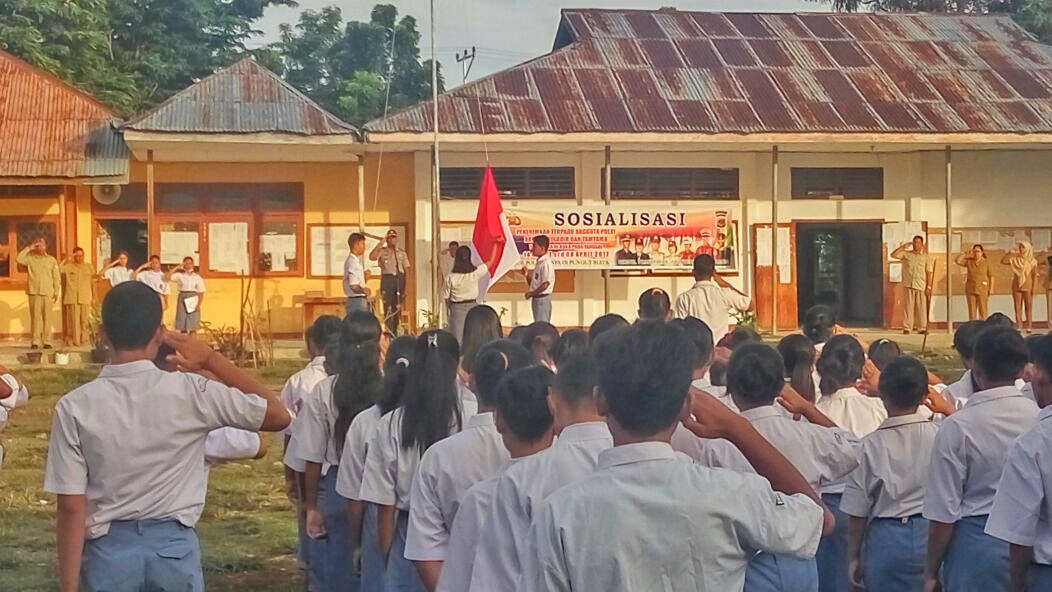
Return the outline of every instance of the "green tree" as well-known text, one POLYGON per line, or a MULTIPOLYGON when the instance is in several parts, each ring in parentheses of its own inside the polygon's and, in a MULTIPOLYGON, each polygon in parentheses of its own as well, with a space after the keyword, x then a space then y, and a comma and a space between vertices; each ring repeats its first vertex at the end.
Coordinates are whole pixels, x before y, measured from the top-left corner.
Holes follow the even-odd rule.
POLYGON ((1052 43, 1052 0, 815 0, 831 4, 835 10, 848 11, 868 10, 887 12, 921 12, 977 15, 1000 14, 1009 14, 1021 25, 1045 43, 1052 43))
MULTIPOLYGON (((389 108, 394 109, 410 105, 431 96, 431 62, 420 58, 420 36, 415 18, 408 16, 398 18, 397 9, 391 5, 375 5, 368 22, 358 21, 343 22, 342 14, 338 7, 302 11, 297 25, 282 24, 280 40, 269 48, 270 55, 280 55, 283 60, 282 74, 289 83, 302 90, 326 108, 351 123, 359 125, 382 115, 390 91, 389 108)), ((439 77, 439 90, 443 90, 443 79, 439 77)))
POLYGON ((0 47, 76 85, 110 105, 122 115, 130 115, 154 105, 189 85, 195 79, 213 72, 246 52, 245 42, 256 33, 251 26, 270 5, 296 5, 292 0, 0 0, 0 47))

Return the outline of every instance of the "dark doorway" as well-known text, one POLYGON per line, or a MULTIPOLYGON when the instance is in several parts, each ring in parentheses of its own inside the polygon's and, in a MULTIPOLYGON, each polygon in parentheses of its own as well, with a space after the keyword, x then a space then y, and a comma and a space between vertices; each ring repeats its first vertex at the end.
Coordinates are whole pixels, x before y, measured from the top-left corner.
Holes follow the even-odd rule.
POLYGON ((834 307, 842 324, 863 327, 879 327, 883 325, 883 295, 882 226, 879 222, 845 222, 841 223, 797 223, 798 308, 801 319, 809 308, 817 304, 824 304, 834 307))
POLYGON ((147 251, 147 220, 134 220, 112 219, 98 221, 97 238, 97 253, 99 260, 96 264, 100 268, 114 259, 120 251, 126 251, 129 256, 128 268, 135 269, 147 261, 149 255, 147 251))

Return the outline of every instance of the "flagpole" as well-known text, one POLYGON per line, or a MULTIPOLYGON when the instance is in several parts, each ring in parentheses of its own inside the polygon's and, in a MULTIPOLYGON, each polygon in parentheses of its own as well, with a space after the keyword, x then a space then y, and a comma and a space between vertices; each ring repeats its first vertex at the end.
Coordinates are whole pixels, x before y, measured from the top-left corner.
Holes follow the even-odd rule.
POLYGON ((440 252, 439 245, 441 240, 440 227, 441 220, 440 211, 440 167, 438 85, 438 64, 436 46, 435 0, 430 0, 431 51, 432 63, 433 134, 432 170, 432 205, 431 269, 432 277, 430 306, 432 310, 441 311, 439 289, 440 276, 439 266, 440 252))

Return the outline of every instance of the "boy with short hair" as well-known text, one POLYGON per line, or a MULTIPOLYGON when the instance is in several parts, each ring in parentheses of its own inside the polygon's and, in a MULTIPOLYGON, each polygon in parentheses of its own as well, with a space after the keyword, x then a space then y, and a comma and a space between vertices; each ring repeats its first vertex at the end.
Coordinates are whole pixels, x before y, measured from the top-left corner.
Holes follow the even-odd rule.
POLYGON ((132 281, 113 288, 102 303, 103 330, 113 349, 113 358, 96 379, 68 393, 56 405, 48 452, 45 489, 58 495, 57 529, 60 590, 67 592, 85 590, 129 591, 155 589, 204 590, 200 549, 194 526, 203 511, 205 492, 204 450, 208 433, 225 425, 252 431, 280 431, 290 423, 290 413, 265 386, 196 339, 166 331, 161 322, 161 303, 147 286, 132 281), (209 371, 223 383, 195 374, 162 371, 153 364, 162 342, 177 350, 173 360, 185 371, 209 371))
POLYGON ((706 394, 687 395, 693 371, 693 347, 680 329, 667 324, 641 323, 608 335, 597 346, 598 374, 597 398, 601 409, 609 413, 607 420, 615 445, 601 454, 596 472, 552 494, 535 512, 525 545, 519 591, 555 590, 583 592, 624 590, 742 590, 748 561, 758 550, 807 557, 815 554, 822 531, 833 527, 832 518, 802 475, 743 419, 706 394), (698 437, 724 437, 736 445, 761 476, 703 467, 672 450, 668 440, 681 419, 698 437))
POLYGON ((1012 592, 1052 590, 1052 530, 1048 518, 1052 513, 1052 462, 1047 455, 1052 448, 1052 336, 1046 335, 1030 344, 1030 352, 1034 365, 1032 380, 1033 391, 1041 411, 1036 425, 1021 436, 1010 448, 985 531, 989 535, 997 538, 1010 544, 1010 583, 1012 592))
POLYGON ((371 291, 366 285, 367 275, 361 259, 365 251, 365 236, 357 232, 349 234, 348 241, 349 253, 344 265, 344 273, 343 288, 346 299, 345 308, 347 314, 357 311, 369 311, 368 301, 371 291))
POLYGON ((979 389, 964 407, 944 420, 935 438, 930 468, 925 486, 923 514, 929 521, 928 553, 924 575, 926 589, 931 589, 941 580, 943 589, 955 592, 991 592, 1008 588, 1009 553, 1008 544, 985 534, 984 530, 1009 449, 1014 440, 1033 425, 1037 414, 1037 405, 1023 395, 1015 383, 1027 362, 1028 356, 1022 336, 1012 328, 991 327, 980 333, 975 345, 972 375, 979 389))
MULTIPOLYGON (((496 426, 513 464, 550 448, 554 438, 553 417, 547 400, 553 377, 551 371, 541 366, 532 366, 515 372, 503 380, 495 395, 496 413, 496 426)), ((485 524, 493 495, 500 472, 472 486, 463 496, 451 530, 447 555, 438 584, 438 592, 465 592, 470 589, 471 578, 480 536, 485 524)))
POLYGON ((533 238, 531 252, 537 258, 533 272, 524 270, 529 287, 524 297, 531 302, 534 321, 551 322, 552 308, 551 296, 554 291, 555 283, 555 271, 554 264, 548 252, 550 243, 548 235, 538 235, 533 238))
POLYGON ((671 302, 669 294, 665 290, 655 287, 646 290, 640 294, 638 301, 638 318, 642 321, 666 321, 670 319, 672 315, 671 310, 671 302))
POLYGON ((498 479, 485 526, 480 538, 472 578, 471 590, 478 592, 496 592, 513 590, 520 573, 520 558, 534 511, 551 493, 592 473, 602 451, 609 449, 613 442, 609 430, 597 408, 593 397, 596 381, 596 366, 590 354, 582 354, 568 358, 559 368, 549 398, 555 421, 555 429, 558 439, 549 450, 520 461, 503 472, 498 479))
POLYGON ((871 592, 891 592, 922 589, 928 530, 928 522, 922 515, 925 482, 928 472, 932 449, 938 428, 920 408, 929 392, 927 370, 918 360, 910 357, 897 357, 886 364, 879 378, 879 393, 889 416, 876 431, 863 438, 859 466, 850 476, 839 508, 850 517, 848 549, 849 571, 854 584, 871 592))
POLYGON ((973 379, 972 367, 976 342, 980 333, 988 326, 984 320, 967 321, 960 325, 956 330, 953 337, 953 348, 958 354, 960 360, 965 369, 964 373, 958 381, 949 385, 942 393, 953 404, 956 409, 962 408, 967 402, 970 396, 978 390, 973 379))

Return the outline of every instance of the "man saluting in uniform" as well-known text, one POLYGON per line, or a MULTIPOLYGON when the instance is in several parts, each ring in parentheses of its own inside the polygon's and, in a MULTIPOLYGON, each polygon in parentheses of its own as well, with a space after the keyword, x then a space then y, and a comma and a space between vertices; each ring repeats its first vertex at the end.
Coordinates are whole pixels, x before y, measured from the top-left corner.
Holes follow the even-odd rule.
POLYGON ((406 251, 398 246, 398 232, 392 229, 387 232, 384 240, 378 243, 371 252, 369 256, 370 261, 377 261, 381 270, 381 294, 384 305, 385 317, 385 324, 388 331, 397 335, 403 301, 405 296, 406 278, 406 272, 411 268, 406 251))

